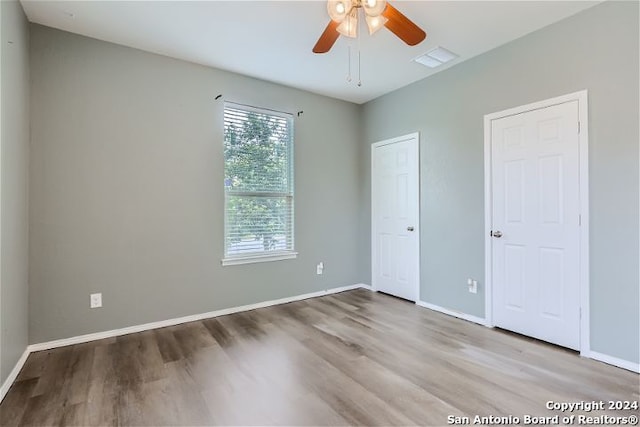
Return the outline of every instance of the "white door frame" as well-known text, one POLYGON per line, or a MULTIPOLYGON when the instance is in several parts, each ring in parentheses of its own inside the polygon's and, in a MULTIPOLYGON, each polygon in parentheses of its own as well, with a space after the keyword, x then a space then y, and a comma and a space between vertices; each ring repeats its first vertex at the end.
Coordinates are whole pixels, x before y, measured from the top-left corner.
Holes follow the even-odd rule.
POLYGON ((590 348, 589 279, 589 210, 588 147, 588 94, 587 89, 577 92, 517 107, 490 114, 484 116, 484 139, 485 221, 485 321, 487 326, 494 327, 492 300, 493 296, 492 247, 493 240, 490 236, 492 224, 492 177, 491 122, 501 118, 573 101, 578 101, 579 139, 579 189, 580 211, 579 271, 580 303, 580 354, 589 358, 590 348))
MULTIPOLYGON (((371 144, 371 177, 373 177, 374 165, 374 150, 378 147, 413 139, 417 140, 415 156, 418 161, 417 168, 417 181, 418 199, 417 203, 418 209, 417 219, 418 249, 416 269, 416 304, 421 301, 420 292, 420 262, 421 258, 420 241, 420 160, 420 143, 419 132, 413 133, 381 141, 371 144)), ((375 240, 375 195, 373 191, 373 178, 371 181, 371 268, 372 290, 377 292, 376 273, 377 273, 375 240)))

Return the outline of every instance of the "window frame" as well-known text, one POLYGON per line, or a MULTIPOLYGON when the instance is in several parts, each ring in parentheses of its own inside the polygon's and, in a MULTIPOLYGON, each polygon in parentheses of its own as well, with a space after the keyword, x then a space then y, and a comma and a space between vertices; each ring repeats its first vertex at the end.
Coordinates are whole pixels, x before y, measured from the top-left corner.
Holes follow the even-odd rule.
POLYGON ((224 266, 276 261, 296 258, 298 254, 295 250, 295 186, 294 163, 294 118, 293 114, 266 108, 261 108, 229 101, 225 101, 223 107, 223 113, 222 117, 223 127, 223 177, 226 176, 227 163, 224 155, 225 135, 225 119, 227 108, 238 110, 245 112, 278 117, 286 120, 289 127, 287 148, 288 152, 288 162, 287 169, 289 189, 287 192, 261 191, 244 191, 228 192, 223 179, 224 202, 224 239, 223 258, 221 262, 224 266), (288 235, 291 241, 291 249, 264 251, 255 251, 242 254, 228 254, 228 214, 227 209, 229 196, 242 197, 281 197, 289 200, 290 206, 290 229, 288 235))

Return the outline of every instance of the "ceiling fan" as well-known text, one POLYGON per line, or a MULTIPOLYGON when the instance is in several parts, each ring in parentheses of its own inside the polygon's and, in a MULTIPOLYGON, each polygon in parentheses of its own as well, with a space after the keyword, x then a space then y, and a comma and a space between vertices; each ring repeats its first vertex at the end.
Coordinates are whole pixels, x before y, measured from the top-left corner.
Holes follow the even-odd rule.
POLYGON ((404 15, 385 0, 328 0, 327 9, 331 20, 320 37, 313 49, 313 53, 325 53, 329 51, 341 34, 353 38, 357 37, 359 10, 363 9, 367 26, 371 35, 384 26, 411 47, 426 39, 426 33, 404 15))

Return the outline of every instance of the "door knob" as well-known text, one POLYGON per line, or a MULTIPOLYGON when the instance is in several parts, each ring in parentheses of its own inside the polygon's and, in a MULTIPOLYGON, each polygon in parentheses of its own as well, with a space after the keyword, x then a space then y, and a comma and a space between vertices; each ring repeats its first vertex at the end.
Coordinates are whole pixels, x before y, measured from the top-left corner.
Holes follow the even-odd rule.
POLYGON ((502 237, 502 232, 500 231, 494 231, 496 232, 492 232, 492 236, 498 238, 502 237))
POLYGON ((414 227, 412 226, 408 226, 407 229, 407 231, 411 231, 410 232, 414 231, 414 227))

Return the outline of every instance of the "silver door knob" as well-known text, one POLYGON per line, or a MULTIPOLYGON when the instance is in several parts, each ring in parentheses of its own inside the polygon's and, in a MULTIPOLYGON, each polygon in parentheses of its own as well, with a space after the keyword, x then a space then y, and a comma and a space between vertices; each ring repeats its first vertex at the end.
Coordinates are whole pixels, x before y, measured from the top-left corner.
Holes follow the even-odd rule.
POLYGON ((414 231, 414 227, 412 226, 408 226, 407 229, 407 231, 411 231, 410 232, 414 231))
POLYGON ((502 232, 500 231, 496 231, 492 233, 492 236, 498 238, 502 237, 502 232))

